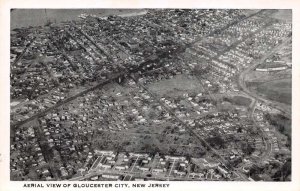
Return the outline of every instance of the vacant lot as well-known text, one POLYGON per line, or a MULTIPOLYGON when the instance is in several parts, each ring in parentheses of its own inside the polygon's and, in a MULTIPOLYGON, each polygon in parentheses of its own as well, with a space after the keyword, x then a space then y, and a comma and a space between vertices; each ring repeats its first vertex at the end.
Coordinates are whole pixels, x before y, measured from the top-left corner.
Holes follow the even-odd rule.
POLYGON ((268 99, 283 103, 291 105, 291 101, 292 85, 291 79, 283 79, 279 80, 276 80, 264 83, 261 84, 257 86, 257 92, 261 95, 262 95, 268 99))
POLYGON ((202 92, 202 90, 201 86, 199 82, 196 78, 190 77, 188 77, 184 75, 177 75, 172 79, 162 80, 158 82, 154 83, 150 85, 149 86, 150 91, 152 91, 156 93, 161 96, 168 94, 169 95, 173 95, 175 96, 179 94, 182 95, 183 93, 194 92, 202 92))
POLYGON ((97 133, 94 137, 92 143, 93 147, 98 149, 113 150, 130 152, 153 153, 159 152, 160 154, 181 155, 196 157, 201 157, 205 154, 205 150, 202 145, 198 143, 196 139, 186 132, 180 135, 176 132, 167 134, 153 134, 135 133, 121 132, 123 131, 115 132, 103 131, 97 133))

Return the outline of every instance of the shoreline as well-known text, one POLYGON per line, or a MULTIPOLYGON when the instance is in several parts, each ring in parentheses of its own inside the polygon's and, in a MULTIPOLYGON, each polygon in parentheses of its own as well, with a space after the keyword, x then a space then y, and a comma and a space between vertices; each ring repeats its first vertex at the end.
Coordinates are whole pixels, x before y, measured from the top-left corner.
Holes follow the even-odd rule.
POLYGON ((76 20, 80 20, 79 16, 82 14, 93 15, 100 17, 104 17, 112 15, 117 15, 123 17, 137 16, 146 14, 148 12, 144 9, 109 9, 111 10, 103 9, 71 9, 67 10, 63 9, 15 9, 11 14, 11 19, 10 30, 12 33, 14 29, 18 29, 23 28, 44 26, 48 22, 58 23, 71 21, 76 20))

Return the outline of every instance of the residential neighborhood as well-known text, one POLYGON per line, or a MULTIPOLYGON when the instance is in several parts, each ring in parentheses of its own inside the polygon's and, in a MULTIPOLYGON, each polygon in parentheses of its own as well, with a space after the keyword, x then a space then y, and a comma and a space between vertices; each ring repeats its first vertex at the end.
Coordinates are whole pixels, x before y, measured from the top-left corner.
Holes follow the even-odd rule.
POLYGON ((160 181, 291 181, 291 90, 292 68, 292 33, 291 10, 256 9, 144 9, 129 15, 118 14, 102 15, 84 13, 70 21, 50 22, 42 26, 32 26, 13 29, 11 33, 10 94, 11 102, 10 118, 11 130, 10 161, 11 181, 58 181, 62 180, 79 181, 104 181, 108 180, 135 181, 155 180, 160 181))

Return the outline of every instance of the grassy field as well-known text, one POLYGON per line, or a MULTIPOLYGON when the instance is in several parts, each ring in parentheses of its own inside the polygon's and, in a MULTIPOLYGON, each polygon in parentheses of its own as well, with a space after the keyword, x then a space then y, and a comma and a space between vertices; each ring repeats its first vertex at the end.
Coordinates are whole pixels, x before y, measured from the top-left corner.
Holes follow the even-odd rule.
POLYGON ((280 79, 287 79, 292 77, 292 69, 289 69, 285 70, 274 72, 269 73, 256 71, 252 71, 248 73, 245 77, 245 81, 250 82, 261 82, 272 81, 280 79))
POLYGON ((11 13, 11 30, 18 28, 33 26, 41 26, 45 25, 48 21, 49 20, 52 22, 57 23, 65 21, 75 20, 79 19, 78 16, 79 15, 83 13, 89 14, 93 14, 99 16, 115 15, 119 15, 144 11, 141 9, 14 9, 11 13))
POLYGON ((280 80, 276 80, 260 84, 259 86, 258 84, 257 91, 258 93, 264 96, 268 99, 283 103, 291 105, 291 99, 292 87, 292 83, 291 79, 282 79, 280 80))
POLYGON ((168 94, 168 95, 172 95, 176 96, 176 94, 178 94, 182 95, 183 93, 194 92, 201 92, 203 91, 201 86, 197 80, 198 79, 192 78, 188 78, 187 76, 181 75, 177 75, 172 79, 162 80, 158 82, 154 83, 153 83, 149 86, 149 90, 154 92, 161 96, 168 94))
POLYGON ((228 102, 235 105, 248 107, 251 103, 253 101, 249 98, 242 96, 232 96, 234 97, 229 97, 223 98, 223 101, 228 102))
POLYGON ((273 14, 272 17, 280 20, 283 20, 289 23, 292 23, 292 10, 290 9, 279 9, 279 11, 273 14))

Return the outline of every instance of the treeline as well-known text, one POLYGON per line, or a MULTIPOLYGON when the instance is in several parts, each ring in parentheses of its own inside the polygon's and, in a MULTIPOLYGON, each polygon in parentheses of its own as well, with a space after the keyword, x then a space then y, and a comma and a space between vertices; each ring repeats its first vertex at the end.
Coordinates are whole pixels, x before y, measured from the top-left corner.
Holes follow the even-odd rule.
POLYGON ((291 120, 288 118, 280 114, 274 114, 266 113, 265 115, 264 113, 264 118, 272 125, 276 127, 278 131, 286 136, 287 136, 288 142, 286 146, 290 148, 291 146, 291 120))

